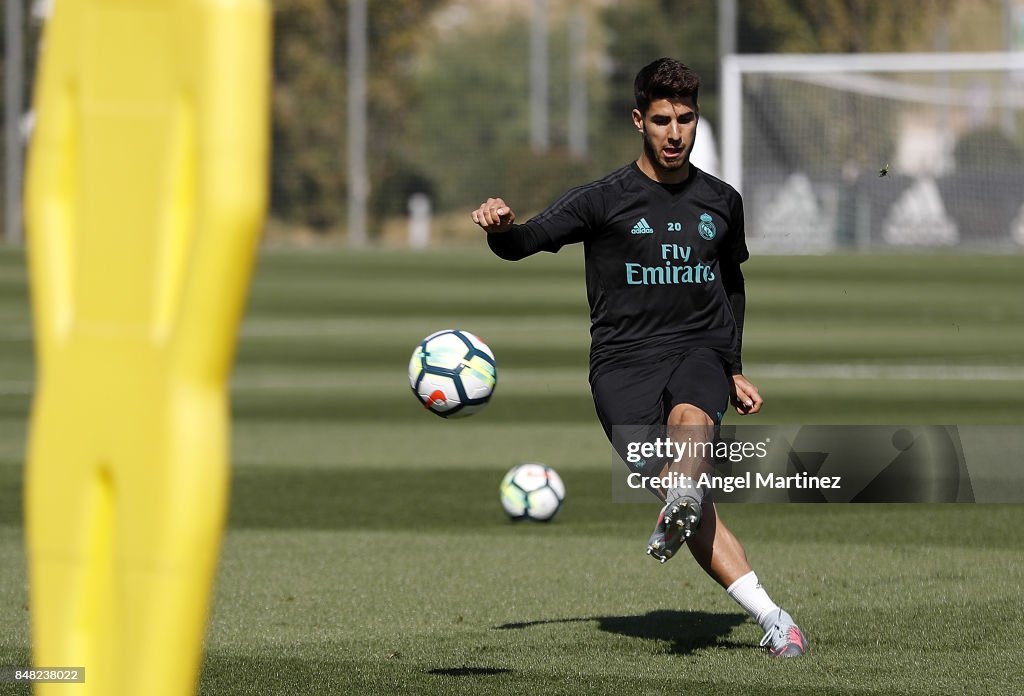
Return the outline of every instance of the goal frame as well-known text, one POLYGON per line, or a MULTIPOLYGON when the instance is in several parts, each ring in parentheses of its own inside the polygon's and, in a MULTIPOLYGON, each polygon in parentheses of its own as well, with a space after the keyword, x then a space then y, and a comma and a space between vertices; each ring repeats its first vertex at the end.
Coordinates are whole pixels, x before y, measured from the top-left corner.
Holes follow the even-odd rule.
POLYGON ((721 138, 723 179, 738 191, 743 193, 743 99, 742 82, 744 74, 806 75, 843 72, 848 73, 886 73, 1000 71, 1009 75, 1015 71, 1024 76, 1024 52, 979 52, 935 53, 796 54, 732 54, 724 57, 721 65, 722 103, 721 138))

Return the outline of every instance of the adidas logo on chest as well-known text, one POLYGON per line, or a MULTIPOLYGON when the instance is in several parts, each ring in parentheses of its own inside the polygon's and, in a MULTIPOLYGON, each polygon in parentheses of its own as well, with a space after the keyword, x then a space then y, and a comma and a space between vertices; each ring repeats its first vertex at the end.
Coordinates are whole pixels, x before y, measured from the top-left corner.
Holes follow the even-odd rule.
POLYGON ((651 228, 646 219, 642 217, 639 221, 636 222, 632 229, 632 234, 635 235, 654 234, 653 228, 651 228))

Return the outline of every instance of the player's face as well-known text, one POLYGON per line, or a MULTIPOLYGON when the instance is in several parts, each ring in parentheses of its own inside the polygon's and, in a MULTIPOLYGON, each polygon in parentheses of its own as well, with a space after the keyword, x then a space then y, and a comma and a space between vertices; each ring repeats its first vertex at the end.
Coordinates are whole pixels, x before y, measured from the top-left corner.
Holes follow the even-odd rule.
POLYGON ((688 171, 687 166, 694 142, 698 117, 696 106, 691 98, 680 101, 663 99, 652 102, 645 114, 641 115, 639 110, 634 109, 633 114, 634 125, 643 132, 644 157, 660 178, 678 173, 684 176, 688 171))

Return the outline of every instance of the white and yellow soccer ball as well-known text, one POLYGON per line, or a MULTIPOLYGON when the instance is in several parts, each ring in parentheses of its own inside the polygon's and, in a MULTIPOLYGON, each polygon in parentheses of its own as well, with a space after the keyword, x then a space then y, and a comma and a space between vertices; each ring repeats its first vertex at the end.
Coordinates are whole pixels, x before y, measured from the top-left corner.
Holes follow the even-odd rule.
POLYGON ((531 520, 545 522, 554 518, 562 506, 566 491, 562 479, 554 469, 541 463, 527 463, 513 467, 505 476, 500 485, 500 499, 502 507, 508 516, 514 520, 531 520))
POLYGON ((493 352, 479 337, 467 331, 456 329, 446 329, 431 334, 422 340, 413 351, 409 366, 409 381, 413 392, 426 409, 444 418, 456 418, 468 416, 479 411, 488 403, 495 389, 497 378, 496 364, 493 352))

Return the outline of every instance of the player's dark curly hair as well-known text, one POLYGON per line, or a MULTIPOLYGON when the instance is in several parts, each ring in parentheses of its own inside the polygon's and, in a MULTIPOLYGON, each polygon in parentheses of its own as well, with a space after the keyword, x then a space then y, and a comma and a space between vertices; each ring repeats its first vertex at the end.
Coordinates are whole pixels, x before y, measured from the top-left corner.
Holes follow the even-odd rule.
POLYGON ((682 100, 691 97, 696 108, 701 78, 697 73, 679 61, 666 57, 654 61, 641 69, 636 76, 634 83, 634 93, 637 109, 645 115, 651 102, 661 99, 682 100))

